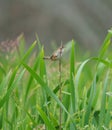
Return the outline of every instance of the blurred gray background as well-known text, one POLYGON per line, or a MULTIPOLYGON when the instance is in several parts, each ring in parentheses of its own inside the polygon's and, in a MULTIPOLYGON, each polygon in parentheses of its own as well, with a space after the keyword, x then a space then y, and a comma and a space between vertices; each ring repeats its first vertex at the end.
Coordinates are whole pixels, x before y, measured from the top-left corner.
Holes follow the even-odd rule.
POLYGON ((11 39, 12 39, 18 36, 19 34, 23 32, 26 38, 27 43, 32 43, 35 39, 35 33, 37 33, 42 43, 48 47, 50 47, 50 43, 54 41, 58 44, 62 41, 65 43, 71 40, 71 39, 75 39, 80 46, 87 49, 93 50, 97 50, 102 43, 107 33, 107 30, 111 28, 112 24, 112 0, 0 0, 0 42, 4 40, 11 39))

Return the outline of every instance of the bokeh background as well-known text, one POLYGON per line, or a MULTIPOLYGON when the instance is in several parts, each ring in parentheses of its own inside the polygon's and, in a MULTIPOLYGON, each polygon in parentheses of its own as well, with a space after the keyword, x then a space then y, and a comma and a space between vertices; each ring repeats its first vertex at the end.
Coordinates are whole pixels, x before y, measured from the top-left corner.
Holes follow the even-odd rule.
POLYGON ((75 39, 80 46, 89 50, 97 51, 97 50, 102 43, 107 33, 107 30, 111 28, 112 24, 112 0, 0 0, 0 42, 8 39, 12 39, 16 37, 23 32, 25 36, 27 43, 28 44, 34 41, 35 39, 35 33, 37 33, 41 41, 45 46, 50 47, 51 42, 55 42, 59 45, 62 40, 64 44, 72 39, 75 39))

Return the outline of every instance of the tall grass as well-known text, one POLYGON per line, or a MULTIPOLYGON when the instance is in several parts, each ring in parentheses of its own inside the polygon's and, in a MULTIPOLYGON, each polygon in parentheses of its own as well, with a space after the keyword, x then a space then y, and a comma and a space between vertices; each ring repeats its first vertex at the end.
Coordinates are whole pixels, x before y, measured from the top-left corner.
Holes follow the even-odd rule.
MULTIPOLYGON (((25 42, 24 37, 21 37, 19 49, 20 55, 15 51, 9 58, 3 56, 5 55, 0 55, 0 118, 0 130, 42 130, 46 129, 51 130, 58 130, 60 126, 59 113, 61 107, 61 125, 63 130, 103 130, 112 129, 112 83, 111 78, 112 72, 111 70, 112 66, 111 57, 112 59, 111 46, 112 30, 109 31, 99 52, 97 57, 89 57, 82 61, 79 61, 76 56, 76 45, 73 40, 65 45, 65 54, 67 48, 69 52, 69 59, 63 60, 61 61, 62 70, 61 71, 61 101, 59 98, 59 92, 60 90, 58 61, 53 62, 51 61, 43 61, 44 54, 44 50, 40 43, 39 39, 33 43, 26 52, 24 46, 25 42), (38 46, 38 53, 33 50, 38 46)), ((62 58, 63 59, 64 54, 62 58)))

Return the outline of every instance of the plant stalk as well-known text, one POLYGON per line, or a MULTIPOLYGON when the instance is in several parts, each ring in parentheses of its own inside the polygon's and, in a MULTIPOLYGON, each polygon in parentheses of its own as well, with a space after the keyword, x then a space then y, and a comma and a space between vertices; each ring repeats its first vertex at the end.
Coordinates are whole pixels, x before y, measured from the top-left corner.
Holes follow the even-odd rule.
MULTIPOLYGON (((59 63, 59 86, 60 84, 59 97, 61 103, 62 101, 62 94, 61 81, 61 58, 60 56, 59 63)), ((60 106, 59 117, 59 130, 61 130, 62 118, 62 108, 60 106)))

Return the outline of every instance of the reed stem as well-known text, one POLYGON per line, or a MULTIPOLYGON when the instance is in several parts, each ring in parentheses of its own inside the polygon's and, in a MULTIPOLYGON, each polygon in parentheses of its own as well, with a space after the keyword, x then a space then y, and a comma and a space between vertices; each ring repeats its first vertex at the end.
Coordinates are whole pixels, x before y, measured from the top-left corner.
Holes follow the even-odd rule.
MULTIPOLYGON (((60 56, 59 63, 59 86, 60 84, 59 97, 61 103, 62 101, 62 94, 61 81, 61 58, 60 56)), ((61 130, 62 120, 62 108, 60 106, 59 117, 59 129, 61 130)))

